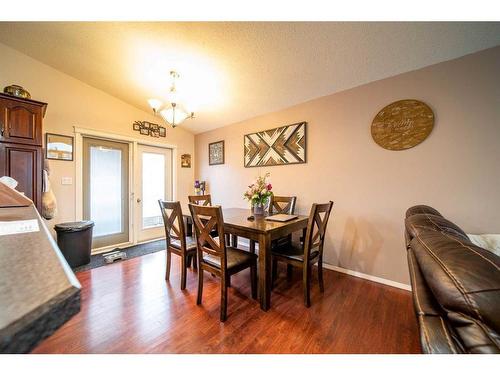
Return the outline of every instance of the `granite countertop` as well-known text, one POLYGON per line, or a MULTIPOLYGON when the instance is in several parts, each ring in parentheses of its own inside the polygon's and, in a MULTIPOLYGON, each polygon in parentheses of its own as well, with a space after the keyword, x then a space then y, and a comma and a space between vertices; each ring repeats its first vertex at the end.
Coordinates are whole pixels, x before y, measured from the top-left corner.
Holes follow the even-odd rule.
POLYGON ((0 235, 0 353, 26 353, 35 347, 37 343, 51 334, 80 310, 80 285, 34 206, 30 205, 22 207, 8 207, 0 208, 0 221, 5 221, 37 219, 40 231, 36 232, 4 235, 0 235))

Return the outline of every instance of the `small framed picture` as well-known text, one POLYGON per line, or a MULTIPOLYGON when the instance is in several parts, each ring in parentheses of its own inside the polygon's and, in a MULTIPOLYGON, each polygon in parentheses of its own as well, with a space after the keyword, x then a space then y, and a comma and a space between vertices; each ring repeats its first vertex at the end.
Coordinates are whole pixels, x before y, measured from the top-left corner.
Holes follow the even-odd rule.
POLYGON ((46 133, 46 158, 49 159, 71 161, 73 161, 73 149, 74 149, 72 136, 68 136, 50 133, 46 133))
POLYGON ((159 128, 159 136, 162 137, 166 137, 166 128, 161 126, 159 128))
POLYGON ((214 142, 209 144, 209 165, 215 165, 224 164, 224 141, 222 140, 223 141, 214 142))
POLYGON ((149 129, 148 127, 141 127, 139 131, 141 135, 148 135, 150 134, 149 129))
POLYGON ((139 121, 135 121, 133 124, 133 130, 138 131, 140 131, 141 126, 141 122, 139 121))
POLYGON ((181 167, 184 168, 191 168, 191 155, 189 154, 182 154, 181 157, 181 167))

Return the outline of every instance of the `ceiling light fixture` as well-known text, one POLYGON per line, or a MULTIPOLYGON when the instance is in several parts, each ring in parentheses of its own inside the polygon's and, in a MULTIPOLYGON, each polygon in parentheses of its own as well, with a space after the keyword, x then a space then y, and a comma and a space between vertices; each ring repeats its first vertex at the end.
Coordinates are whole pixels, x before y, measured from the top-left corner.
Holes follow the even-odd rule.
POLYGON ((168 98, 169 105, 164 106, 162 101, 158 99, 154 98, 148 99, 148 103, 153 110, 154 114, 160 116, 169 124, 174 128, 185 120, 194 118, 194 112, 187 113, 179 104, 178 101, 178 94, 176 88, 175 81, 179 78, 179 74, 175 71, 171 71, 170 74, 172 81, 168 98))

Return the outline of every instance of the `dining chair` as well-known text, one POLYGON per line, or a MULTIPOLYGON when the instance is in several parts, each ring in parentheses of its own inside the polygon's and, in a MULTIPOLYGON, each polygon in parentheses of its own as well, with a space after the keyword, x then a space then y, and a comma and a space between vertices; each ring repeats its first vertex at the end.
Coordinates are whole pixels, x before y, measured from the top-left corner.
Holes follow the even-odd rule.
MULTIPOLYGON (((287 214, 291 215, 295 213, 296 200, 296 196, 279 196, 271 195, 269 205, 269 215, 282 214, 287 214)), ((278 239, 272 242, 272 247, 281 245, 285 245, 291 241, 291 235, 278 239)), ((250 252, 255 253, 255 241, 250 239, 249 248, 250 252)), ((289 268, 289 274, 291 271, 289 268)))
POLYGON ((220 277, 221 281, 221 294, 220 321, 225 321, 227 317, 227 291, 231 275, 235 274, 247 268, 250 268, 251 283, 251 292, 252 298, 257 299, 257 255, 232 247, 226 246, 225 242, 219 240, 224 234, 224 224, 222 210, 220 206, 204 206, 189 204, 189 208, 193 219, 197 243, 198 277, 198 284, 197 305, 201 304, 202 300, 204 271, 210 272, 213 275, 220 277), (221 236, 213 238, 211 234, 215 230, 221 236))
POLYGON ((210 206, 212 205, 211 196, 210 194, 205 194, 207 195, 189 195, 188 197, 189 203, 196 204, 194 205, 210 206))
POLYGON ((310 287, 312 266, 317 263, 318 265, 318 279, 320 291, 324 293, 323 272, 322 266, 323 260, 323 249, 325 236, 328 222, 333 203, 333 201, 323 204, 313 204, 311 209, 303 242, 297 244, 293 242, 287 245, 277 247, 272 249, 272 281, 273 285, 276 277, 278 261, 284 262, 288 265, 302 268, 303 276, 303 283, 304 303, 306 307, 310 307, 310 287))
POLYGON ((180 202, 176 201, 164 201, 160 199, 158 202, 159 203, 164 223, 166 239, 166 272, 165 279, 169 280, 171 265, 171 253, 181 256, 181 291, 186 288, 187 269, 193 260, 193 268, 197 269, 197 260, 196 262, 197 250, 196 241, 194 237, 186 236, 184 222, 180 202))
MULTIPOLYGON (((207 195, 189 195, 188 197, 189 203, 197 205, 208 206, 212 206, 211 195, 209 194, 205 194, 207 195)), ((228 233, 225 237, 226 242, 229 247, 230 244, 230 236, 228 233)), ((237 248, 237 237, 233 235, 233 246, 237 248)), ((218 235, 219 234, 215 231, 212 232, 212 237, 217 237, 218 235)))

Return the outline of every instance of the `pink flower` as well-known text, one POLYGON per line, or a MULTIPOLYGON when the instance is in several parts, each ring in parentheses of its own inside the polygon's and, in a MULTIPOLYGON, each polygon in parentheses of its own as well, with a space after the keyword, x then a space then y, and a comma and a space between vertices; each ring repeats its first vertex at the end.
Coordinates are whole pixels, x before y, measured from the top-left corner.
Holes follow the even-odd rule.
POLYGON ((270 182, 267 186, 267 190, 270 191, 272 190, 272 186, 270 182))

